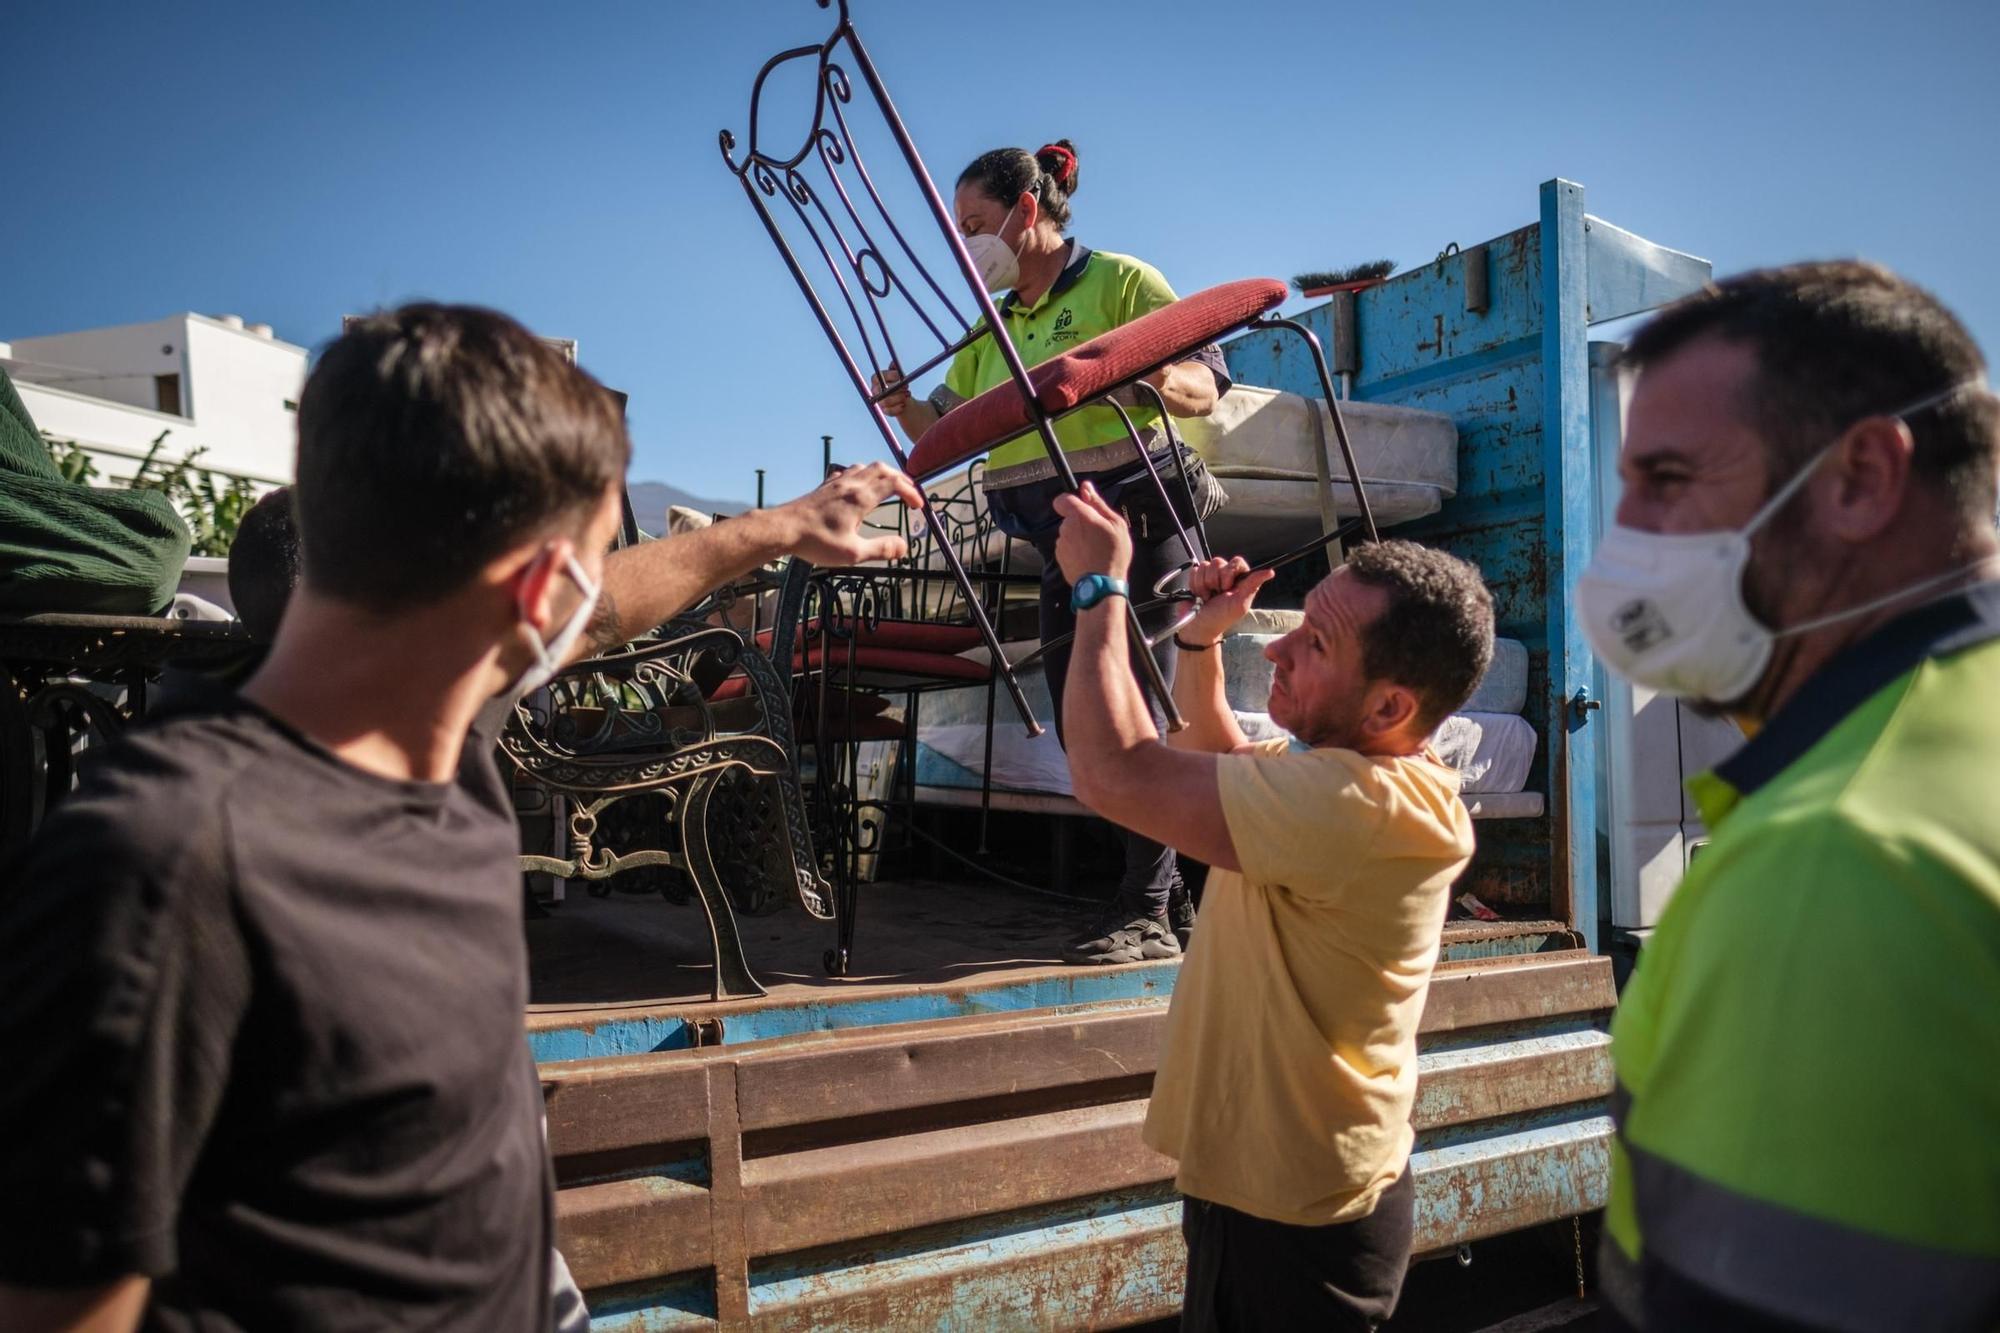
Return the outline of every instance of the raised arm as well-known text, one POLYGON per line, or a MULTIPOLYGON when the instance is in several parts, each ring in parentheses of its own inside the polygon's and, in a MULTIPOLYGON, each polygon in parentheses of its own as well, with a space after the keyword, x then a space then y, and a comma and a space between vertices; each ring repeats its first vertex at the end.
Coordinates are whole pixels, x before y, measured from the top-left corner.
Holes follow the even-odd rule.
POLYGON ((606 559, 600 607, 589 632, 570 655, 572 660, 627 642, 668 620, 714 589, 784 554, 798 555, 815 564, 836 565, 900 557, 907 547, 900 535, 862 533, 863 519, 891 497, 921 506, 921 492, 908 476, 886 463, 875 462, 843 470, 806 495, 774 509, 756 510, 701 529, 622 549, 606 559))
POLYGON ((70 1289, 16 1287, 0 1284, 0 1327, 14 1333, 130 1333, 139 1326, 150 1290, 150 1280, 134 1275, 104 1286, 70 1289))
POLYGON ((1159 390, 1170 414, 1180 418, 1206 417, 1213 412, 1219 397, 1217 381, 1210 367, 1202 362, 1190 360, 1176 363, 1145 377, 1146 381, 1159 390))
POLYGON ((1217 557, 1190 571, 1189 588, 1201 602, 1200 612, 1175 635, 1180 651, 1174 686, 1174 699, 1188 726, 1181 732, 1167 736, 1166 743, 1176 749, 1219 754, 1233 753, 1250 747, 1227 700, 1225 674, 1219 643, 1253 606, 1256 592, 1275 575, 1271 570, 1252 572, 1241 556, 1227 561, 1217 557))
MULTIPOLYGON (((1171 749, 1161 743, 1132 670, 1125 606, 1114 596, 1079 614, 1064 703, 1064 733, 1074 793, 1082 803, 1105 818, 1215 866, 1234 871, 1241 867, 1220 802, 1216 756, 1171 749)), ((1064 517, 1056 553, 1064 574, 1072 583, 1091 572, 1123 579, 1129 574, 1131 546, 1125 522, 1087 483, 1081 494, 1058 497, 1054 506, 1064 517)))

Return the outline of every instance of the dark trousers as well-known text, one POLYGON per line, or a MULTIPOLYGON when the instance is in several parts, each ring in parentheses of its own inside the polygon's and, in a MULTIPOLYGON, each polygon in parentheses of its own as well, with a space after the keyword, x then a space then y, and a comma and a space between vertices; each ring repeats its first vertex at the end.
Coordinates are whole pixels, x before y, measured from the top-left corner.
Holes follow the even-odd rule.
POLYGON ((1184 1203, 1183 1233, 1187 1248, 1187 1276, 1181 1325, 1183 1332, 1254 1333, 1259 1330, 1373 1330, 1393 1314, 1409 1261, 1412 1239, 1414 1184, 1408 1170, 1380 1196, 1372 1213, 1355 1221, 1319 1227, 1294 1226, 1262 1219, 1204 1200, 1189 1198, 1184 1203))
POLYGON ((1606 1333, 1638 1333, 1643 1330, 1701 1329, 1706 1333, 1815 1333, 1815 1326, 1770 1315, 1704 1287, 1648 1255, 1641 1258, 1638 1291, 1643 1325, 1634 1325, 1614 1306, 1607 1303, 1599 1318, 1606 1333))
MULTIPOLYGON (((1133 559, 1128 579, 1135 605, 1150 601, 1154 584, 1189 558, 1172 521, 1143 471, 1134 466, 1116 477, 1088 477, 1110 503, 1121 510, 1132 527, 1133 559)), ((1070 604, 1070 586, 1054 559, 1057 521, 1050 506, 1062 486, 1053 480, 993 493, 994 510, 1002 528, 1033 543, 1043 562, 1039 602, 1039 635, 1043 642, 1072 633, 1077 620, 1070 604)), ((1118 897, 1122 909, 1163 916, 1179 874, 1174 850, 1128 829, 1119 828, 1125 856, 1118 897)), ((1054 708, 1058 739, 1063 735, 1063 704, 1073 641, 1048 650, 1043 661, 1054 708)), ((1168 687, 1173 683, 1177 652, 1170 640, 1152 652, 1168 687)), ((1170 623, 1178 607, 1170 604, 1142 617, 1149 633, 1170 623)), ((1156 727, 1165 735, 1164 712, 1148 691, 1147 700, 1156 727)), ((1176 508, 1186 520, 1185 497, 1177 499, 1176 508)), ((1178 491, 1178 479, 1168 476, 1169 494, 1178 491)), ((1126 623, 1124 610, 1117 609, 1120 624, 1126 623)), ((1198 479, 1212 486, 1203 472, 1198 479)))

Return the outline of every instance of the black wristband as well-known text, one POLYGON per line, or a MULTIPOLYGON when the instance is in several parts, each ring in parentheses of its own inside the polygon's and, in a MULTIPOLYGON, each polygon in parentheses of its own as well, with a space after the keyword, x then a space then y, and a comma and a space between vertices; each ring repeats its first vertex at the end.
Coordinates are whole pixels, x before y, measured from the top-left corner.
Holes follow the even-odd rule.
POLYGON ((1205 652, 1212 650, 1216 647, 1216 642, 1204 645, 1196 645, 1188 643, 1175 634, 1172 640, 1176 647, 1182 651, 1194 653, 1205 652))

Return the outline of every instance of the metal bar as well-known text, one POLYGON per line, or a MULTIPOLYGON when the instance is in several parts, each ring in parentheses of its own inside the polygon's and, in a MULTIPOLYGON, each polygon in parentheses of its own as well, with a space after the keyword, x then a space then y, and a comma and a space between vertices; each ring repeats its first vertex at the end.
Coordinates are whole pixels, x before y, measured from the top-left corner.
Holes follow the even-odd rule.
POLYGON ((1419 1029, 1420 1035, 1457 1030, 1519 1020, 1607 1010, 1617 1003, 1610 958, 1575 950, 1464 964, 1440 964, 1434 972, 1419 1029))
POLYGON ((1149 382, 1141 380, 1134 387, 1152 397, 1175 464, 1196 536, 1199 540, 1199 548, 1190 553, 1198 560, 1206 560, 1213 557, 1213 550, 1206 533, 1198 499, 1195 494, 1187 466, 1189 451, 1178 435, 1166 406, 1163 394, 1149 382))
POLYGON ((1319 340, 1313 332, 1297 320, 1267 316, 1251 321, 1246 327, 1252 329, 1288 328, 1306 341, 1335 430, 1336 436, 1354 493, 1366 540, 1379 541, 1379 535, 1356 461, 1330 371, 1319 340))
POLYGON ((743 1137, 738 1115, 735 1070, 722 1062, 709 1067, 709 1185, 717 1323, 724 1327, 740 1327, 749 1321, 749 1239, 746 1225, 747 1199, 744 1178, 743 1137))
MULTIPOLYGON (((1174 1167, 1139 1142, 1146 1103, 1131 1088, 1155 1068, 1166 1005, 1156 1001, 1134 1010, 998 1015, 816 1033, 775 1045, 590 1062, 555 1079, 556 1109, 568 1087, 596 1088, 588 1108, 616 1130, 576 1139, 573 1113, 551 1131, 560 1169, 582 1143, 608 1164, 626 1139, 641 1169, 627 1179, 569 1186, 559 1196, 564 1247, 587 1289, 703 1268, 702 1206, 712 1206, 716 1270, 726 1283, 750 1258, 886 1237, 1016 1210, 1168 1186, 1174 1167), (645 1153, 664 1126, 690 1123, 709 1134, 710 1190, 684 1166, 685 1146, 645 1153), (662 1113, 705 1085, 707 1112, 676 1123, 662 1113), (665 1064, 684 1069, 691 1079, 664 1086, 648 1067, 665 1064), (1030 1098, 1012 1114, 996 1114, 995 1097, 1030 1098), (1034 1110, 1036 1104, 1095 1097, 1088 1105, 1034 1110)), ((1608 1124, 1595 1109, 1611 1083, 1603 1015, 1611 1003, 1607 976, 1601 993, 1578 996, 1593 1024, 1565 1023, 1561 1006, 1542 1027, 1521 1028, 1521 1005, 1489 1005, 1486 1022, 1506 1025, 1485 1044, 1423 1050, 1413 1125, 1423 1137, 1413 1158, 1429 1236, 1460 1240, 1565 1213, 1563 1199, 1601 1200, 1601 1149, 1608 1124), (1498 1186, 1469 1214, 1458 1189, 1484 1180, 1498 1186)), ((1534 974, 1535 967, 1488 963, 1460 975, 1505 978, 1534 974)), ((1573 953, 1567 973, 1606 973, 1607 961, 1573 953)))
POLYGON ((562 1188, 556 1195, 556 1216, 563 1254, 580 1286, 599 1288, 709 1266, 714 1250, 711 1190, 657 1175, 646 1175, 629 1179, 562 1188))
MULTIPOLYGON (((731 1006, 730 1031, 753 1045, 575 1059, 541 1066, 549 1104, 551 1151, 559 1162, 651 1145, 665 1158, 705 1133, 699 1072, 718 1061, 732 1062, 744 1130, 766 1131, 981 1099, 1013 1092, 1108 1082, 1152 1071, 1157 1056, 1169 971, 1130 996, 1084 996, 1061 990, 1037 995, 1048 1007, 1004 1008, 989 993, 976 1005, 940 1009, 931 990, 905 994, 901 1022, 893 1000, 876 999, 832 1029, 780 1024, 767 1030, 748 1022, 769 1000, 731 1006), (1075 1010, 1077 1000, 1110 1006, 1075 1010)), ((1462 1067, 1471 1048, 1454 1035, 1504 1025, 1512 1034, 1496 1042, 1531 1043, 1540 1039, 1530 1024, 1546 1020, 1559 1032, 1612 1010, 1616 1000, 1609 958, 1574 950, 1441 964, 1434 973, 1419 1030, 1425 1080, 1446 1078, 1434 1050, 1442 1045, 1462 1067)), ((1527 1045, 1495 1056, 1558 1052, 1527 1045)), ((815 1001, 815 1022, 827 1021, 815 1001)))
POLYGON ((1046 1327, 1078 1330, 1124 1328, 1139 1322, 1176 1317, 1182 1305, 1183 1246, 1178 1201, 1127 1204, 1122 1200, 1040 1210, 1024 1222, 1025 1230, 998 1237, 973 1233, 967 1243, 940 1254, 889 1255, 871 1265, 865 1286, 844 1282, 835 1274, 801 1265, 797 1275, 760 1282, 756 1326, 760 1333, 816 1333, 830 1329, 1000 1329, 1046 1327), (1025 1293, 1047 1293, 1029 1311, 1022 1308, 1025 1293))
POLYGON ((857 66, 880 106, 891 135, 911 169, 916 184, 957 263, 981 313, 1018 385, 1033 397, 1026 370, 1010 340, 1000 334, 1004 326, 997 307, 963 243, 963 239, 868 52, 844 13, 830 45, 844 36, 855 55, 857 66))
POLYGON ((718 1001, 728 998, 760 996, 767 994, 751 970, 743 950, 741 933, 708 845, 708 804, 720 775, 697 778, 687 789, 680 829, 687 874, 695 888, 709 924, 713 957, 712 998, 718 1001))
POLYGON ((706 1059, 665 1060, 643 1055, 541 1066, 550 1154, 559 1164, 566 1159, 600 1155, 638 1147, 653 1147, 664 1153, 668 1145, 700 1143, 709 1135, 706 1059))
POLYGON ((1147 1103, 1138 1100, 841 1145, 745 1161, 746 1238, 753 1254, 781 1253, 950 1221, 975 1213, 1000 1212, 1103 1191, 1154 1183, 1172 1177, 1173 1163, 1145 1146, 1139 1137, 1147 1103))
MULTIPOLYGON (((912 169, 918 185, 965 276, 1018 391, 1023 395, 1036 429, 1066 490, 1077 491, 1077 478, 1060 445, 1019 352, 1005 335, 1001 315, 963 244, 963 240, 867 51, 844 16, 837 34, 844 33, 857 59, 858 67, 882 109, 892 135, 912 169)), ((1170 731, 1184 730, 1185 725, 1157 663, 1152 658, 1136 610, 1126 598, 1126 621, 1139 659, 1142 680, 1160 702, 1170 731)), ((1043 731, 1029 711, 983 612, 975 613, 991 651, 1033 736, 1043 731)), ((959 568, 955 551, 946 555, 953 568, 959 568)))
POLYGON ((1547 660, 1549 783, 1554 806, 1550 841, 1551 907, 1594 948, 1598 938, 1597 819, 1598 730, 1585 730, 1590 713, 1571 710, 1572 695, 1593 683, 1595 662, 1577 619, 1571 614, 1577 583, 1591 552, 1594 485, 1590 424, 1587 240, 1582 187, 1559 178, 1541 185, 1541 340, 1544 410, 1541 443, 1547 660))
POLYGON ((1614 1080, 1608 1033, 1599 1026, 1582 1032, 1499 1041, 1465 1054, 1463 1061, 1422 1073, 1411 1115, 1412 1125, 1421 1132, 1530 1113, 1549 1106, 1596 1101, 1612 1094, 1614 1080))
POLYGON ((805 1048, 743 1054, 737 1073, 741 1119, 746 1130, 772 1130, 838 1119, 843 1120, 1022 1092, 1115 1081, 1154 1070, 1166 1016, 1163 1004, 1074 1014, 1024 1014, 951 1020, 918 1026, 894 1025, 841 1032, 805 1048), (923 1059, 911 1060, 912 1043, 921 1043, 923 1059))
POLYGON ((1107 396, 1102 401, 1117 413, 1134 445, 1155 492, 1161 501, 1191 563, 1200 560, 1199 547, 1181 520, 1163 479, 1153 461, 1143 438, 1123 406, 1107 396))

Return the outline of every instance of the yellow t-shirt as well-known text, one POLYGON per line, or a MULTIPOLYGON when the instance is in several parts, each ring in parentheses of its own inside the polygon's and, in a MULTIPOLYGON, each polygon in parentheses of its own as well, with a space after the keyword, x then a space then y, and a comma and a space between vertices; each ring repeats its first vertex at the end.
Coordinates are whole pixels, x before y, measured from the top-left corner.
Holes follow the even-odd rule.
POLYGON ((1469 859, 1475 842, 1455 771, 1430 755, 1377 759, 1336 747, 1291 754, 1282 739, 1219 760, 1219 797, 1243 873, 1211 870, 1194 936, 1176 984, 1144 1135, 1147 1145, 1178 1160, 1177 1186, 1185 1194, 1288 1225, 1325 1225, 1365 1216, 1407 1163, 1414 1137, 1409 1121, 1417 1074, 1416 1035, 1447 909, 1448 889, 1469 859))

